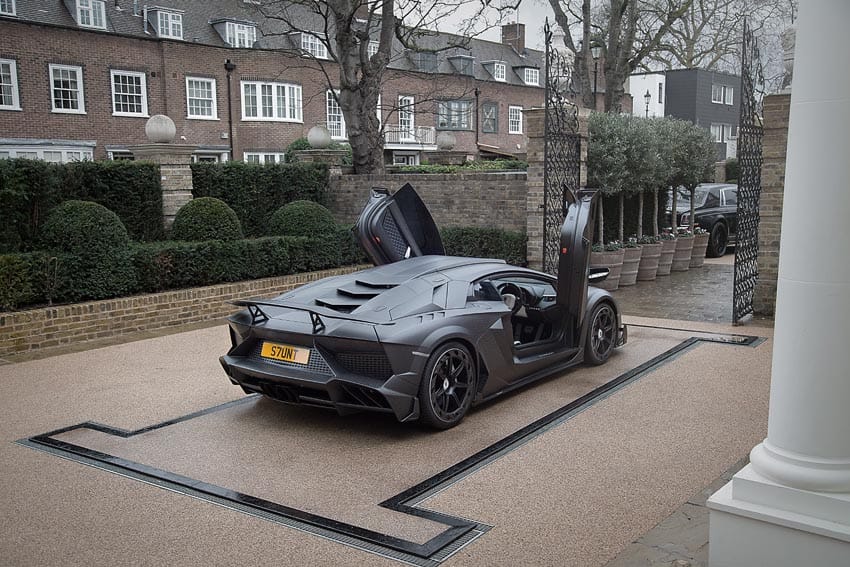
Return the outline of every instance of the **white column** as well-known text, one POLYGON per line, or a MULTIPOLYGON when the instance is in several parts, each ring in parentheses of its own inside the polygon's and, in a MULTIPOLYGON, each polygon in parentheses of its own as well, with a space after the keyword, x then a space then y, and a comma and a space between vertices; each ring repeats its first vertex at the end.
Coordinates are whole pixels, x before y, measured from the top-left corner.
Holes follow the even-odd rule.
POLYGON ((808 0, 800 3, 789 125, 768 431, 768 437, 751 451, 751 463, 710 499, 711 566, 755 564, 774 565, 850 565, 850 255, 847 251, 850 244, 850 77, 846 63, 850 58, 850 3, 845 0, 808 0))

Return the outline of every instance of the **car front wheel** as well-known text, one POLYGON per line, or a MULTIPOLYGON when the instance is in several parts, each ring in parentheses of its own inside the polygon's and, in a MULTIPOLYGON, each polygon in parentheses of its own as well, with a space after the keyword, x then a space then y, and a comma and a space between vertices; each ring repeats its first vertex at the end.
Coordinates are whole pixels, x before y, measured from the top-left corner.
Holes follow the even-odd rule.
POLYGON ((448 342, 435 350, 429 359, 419 388, 420 420, 424 424, 437 429, 447 429, 456 425, 462 420, 470 406, 474 395, 476 380, 476 372, 473 358, 468 348, 459 342, 448 342))
POLYGON ((726 226, 721 223, 716 223, 711 231, 707 251, 707 256, 712 257, 719 257, 724 255, 727 247, 728 237, 726 226))
POLYGON ((585 343, 585 362, 592 365, 601 365, 607 361, 614 347, 617 335, 617 318, 614 309, 609 302, 601 302, 593 310, 589 321, 587 335, 585 343))

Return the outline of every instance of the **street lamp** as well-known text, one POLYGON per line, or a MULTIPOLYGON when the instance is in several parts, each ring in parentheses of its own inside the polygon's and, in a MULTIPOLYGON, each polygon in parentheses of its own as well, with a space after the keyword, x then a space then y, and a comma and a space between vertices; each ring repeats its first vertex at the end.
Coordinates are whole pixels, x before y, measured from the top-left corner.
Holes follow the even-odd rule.
POLYGON ((649 90, 647 90, 644 96, 645 102, 645 117, 649 118, 648 117, 649 106, 651 98, 651 94, 650 94, 649 90))
POLYGON ((594 99, 594 106, 596 103, 597 85, 598 65, 598 61, 601 55, 602 49, 601 45, 593 45, 591 48, 591 52, 594 63, 594 83, 593 87, 594 99))

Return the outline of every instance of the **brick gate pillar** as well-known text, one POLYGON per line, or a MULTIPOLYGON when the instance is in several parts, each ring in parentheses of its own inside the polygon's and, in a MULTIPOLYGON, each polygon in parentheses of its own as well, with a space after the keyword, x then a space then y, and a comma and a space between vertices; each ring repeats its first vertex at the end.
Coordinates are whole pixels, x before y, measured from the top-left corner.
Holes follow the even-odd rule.
POLYGON ((161 178, 163 224, 166 229, 170 228, 178 210, 192 199, 192 185, 191 158, 197 146, 171 143, 175 134, 174 123, 165 115, 156 115, 151 117, 146 125, 146 133, 151 143, 132 146, 128 148, 137 160, 151 161, 159 165, 161 178))
POLYGON ((755 314, 773 316, 775 307, 779 262, 779 247, 781 227, 790 104, 791 93, 766 96, 764 100, 764 118, 763 161, 761 173, 762 188, 760 196, 758 237, 759 241, 758 259, 759 275, 754 291, 753 306, 755 314))
MULTIPOLYGON (((527 217, 526 230, 528 239, 527 244, 527 256, 529 267, 542 270, 543 255, 544 193, 545 143, 545 108, 535 108, 524 111, 524 122, 526 126, 528 139, 527 152, 528 169, 527 176, 527 192, 526 207, 527 217)), ((586 159, 587 155, 587 118, 590 110, 579 109, 579 132, 581 139, 579 188, 585 188, 587 183, 586 159)))

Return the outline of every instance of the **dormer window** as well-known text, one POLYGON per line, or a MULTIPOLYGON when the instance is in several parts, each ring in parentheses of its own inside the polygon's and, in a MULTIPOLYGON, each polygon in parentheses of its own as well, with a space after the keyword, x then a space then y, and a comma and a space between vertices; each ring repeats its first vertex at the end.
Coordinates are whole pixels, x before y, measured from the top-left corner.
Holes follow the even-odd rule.
POLYGON ((474 57, 463 55, 454 56, 448 57, 448 59, 459 74, 472 76, 474 73, 474 57))
POLYGON ((438 65, 437 57, 436 53, 430 52, 411 52, 411 58, 416 68, 416 70, 424 72, 436 72, 438 65))
POLYGON ((256 29, 255 25, 232 22, 226 22, 226 41, 231 47, 244 48, 251 48, 256 41, 256 29))
POLYGON ((15 0, 0 0, 0 14, 5 15, 10 15, 15 16, 16 12, 15 0))
POLYGON ((539 86, 539 69, 529 67, 525 67, 523 75, 524 83, 527 85, 535 86, 539 86))
POLYGON ((102 0, 77 0, 77 22, 79 26, 102 29, 106 29, 105 2, 102 0))
POLYGON ((164 11, 160 10, 158 13, 158 36, 162 38, 183 39, 182 13, 164 11))
POLYGON ((307 54, 319 59, 328 59, 328 52, 327 47, 318 36, 307 33, 301 33, 301 49, 307 54))
POLYGON ((496 81, 506 82, 506 67, 504 63, 499 62, 495 62, 493 68, 493 76, 496 81))

